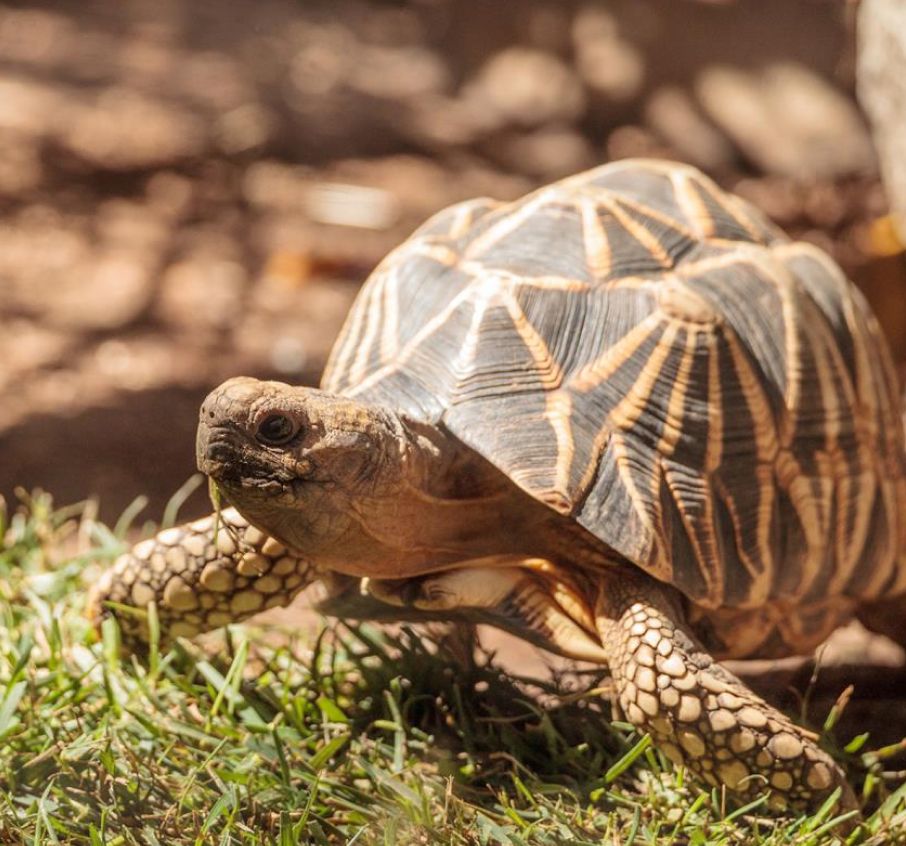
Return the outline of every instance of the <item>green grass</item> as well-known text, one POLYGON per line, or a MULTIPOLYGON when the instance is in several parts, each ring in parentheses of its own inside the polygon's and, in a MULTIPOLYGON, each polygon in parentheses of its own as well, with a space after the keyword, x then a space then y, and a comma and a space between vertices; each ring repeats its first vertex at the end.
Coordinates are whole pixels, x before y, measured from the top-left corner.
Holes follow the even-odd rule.
MULTIPOLYGON (((99 640, 82 617, 85 579, 124 547, 117 535, 91 519, 91 508, 54 511, 47 496, 37 494, 10 518, 0 513, 0 687, 0 843, 6 844, 346 844, 820 844, 837 842, 829 814, 772 820, 757 807, 733 811, 721 794, 700 792, 627 725, 611 722, 593 677, 574 690, 507 676, 492 665, 466 672, 410 630, 391 637, 377 628, 334 625, 314 642, 240 626, 199 646, 187 643, 142 661, 120 657, 114 626, 99 640)), ((870 815, 848 838, 851 843, 906 843, 906 787, 885 793, 879 756, 849 755, 864 778, 867 763, 870 815)))

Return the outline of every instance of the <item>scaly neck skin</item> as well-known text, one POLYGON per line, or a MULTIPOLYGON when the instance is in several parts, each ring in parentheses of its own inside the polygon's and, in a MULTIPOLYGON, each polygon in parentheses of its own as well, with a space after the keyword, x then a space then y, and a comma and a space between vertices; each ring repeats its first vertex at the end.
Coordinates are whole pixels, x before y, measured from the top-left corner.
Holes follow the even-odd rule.
MULTIPOLYGON (((361 529, 381 551, 389 566, 398 568, 402 577, 457 562, 490 555, 513 554, 534 554, 525 534, 525 525, 536 504, 518 490, 496 469, 437 428, 395 418, 398 441, 402 446, 397 467, 388 467, 371 494, 364 493, 348 503, 361 529)), ((370 560, 368 574, 374 575, 374 566, 381 566, 382 561, 370 560)))

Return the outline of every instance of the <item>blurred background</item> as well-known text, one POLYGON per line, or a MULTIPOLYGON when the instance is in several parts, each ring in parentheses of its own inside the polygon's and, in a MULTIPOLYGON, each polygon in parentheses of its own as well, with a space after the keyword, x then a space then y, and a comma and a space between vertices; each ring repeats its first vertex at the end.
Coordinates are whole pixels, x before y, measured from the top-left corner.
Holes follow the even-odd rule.
MULTIPOLYGON (((835 257, 876 306, 899 360, 906 358, 906 260, 889 210, 868 120, 857 102, 856 4, 813 0, 752 0, 726 3, 660 0, 482 2, 478 0, 74 0, 0 4, 0 493, 12 499, 14 486, 44 486, 62 503, 100 495, 102 517, 112 520, 140 493, 152 498, 145 516, 157 519, 169 495, 194 471, 194 428, 199 401, 212 386, 229 375, 248 374, 314 384, 351 300, 371 267, 428 215, 449 203, 479 194, 512 199, 537 185, 605 161, 630 156, 662 156, 692 162, 761 208, 792 235, 820 245, 835 257)), ((188 511, 207 508, 200 492, 188 511)), ((875 118, 885 109, 862 99, 875 118)))

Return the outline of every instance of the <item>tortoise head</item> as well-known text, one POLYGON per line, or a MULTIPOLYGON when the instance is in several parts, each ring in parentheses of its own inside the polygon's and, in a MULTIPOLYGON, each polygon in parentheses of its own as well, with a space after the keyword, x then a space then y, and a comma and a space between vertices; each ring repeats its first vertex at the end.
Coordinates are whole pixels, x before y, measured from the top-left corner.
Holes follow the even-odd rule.
POLYGON ((215 482, 225 498, 257 526, 301 554, 317 559, 325 555, 359 559, 362 553, 357 520, 367 502, 388 497, 403 478, 402 457, 405 438, 394 413, 314 389, 241 377, 228 380, 209 394, 201 406, 196 446, 198 468, 215 482))

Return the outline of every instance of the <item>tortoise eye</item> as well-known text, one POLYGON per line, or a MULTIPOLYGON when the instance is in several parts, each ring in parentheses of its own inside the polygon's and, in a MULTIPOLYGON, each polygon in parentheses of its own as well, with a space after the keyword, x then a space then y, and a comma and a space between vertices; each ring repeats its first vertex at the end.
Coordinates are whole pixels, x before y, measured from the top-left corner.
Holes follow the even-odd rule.
POLYGON ((290 440, 296 433, 297 429, 295 422, 287 415, 276 413, 266 416, 257 426, 256 438, 263 443, 276 446, 284 444, 290 440))

